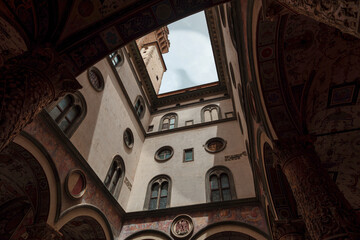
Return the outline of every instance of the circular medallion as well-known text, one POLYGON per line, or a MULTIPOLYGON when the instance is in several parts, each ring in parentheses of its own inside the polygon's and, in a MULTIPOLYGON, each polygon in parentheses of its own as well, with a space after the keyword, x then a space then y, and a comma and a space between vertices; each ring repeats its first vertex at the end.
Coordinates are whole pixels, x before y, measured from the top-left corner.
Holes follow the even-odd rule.
POLYGON ((193 222, 190 216, 186 215, 180 215, 176 217, 175 217, 171 225, 171 232, 174 237, 178 239, 183 239, 188 237, 191 236, 192 233, 194 228, 193 222))
POLYGON ((71 198, 76 199, 81 198, 84 194, 86 190, 86 178, 84 172, 79 169, 74 169, 70 171, 69 172, 65 180, 65 189, 67 193, 71 198))
POLYGON ((208 140, 205 144, 205 150, 210 153, 216 153, 221 151, 225 149, 226 145, 226 141, 224 139, 217 137, 216 137, 208 140))

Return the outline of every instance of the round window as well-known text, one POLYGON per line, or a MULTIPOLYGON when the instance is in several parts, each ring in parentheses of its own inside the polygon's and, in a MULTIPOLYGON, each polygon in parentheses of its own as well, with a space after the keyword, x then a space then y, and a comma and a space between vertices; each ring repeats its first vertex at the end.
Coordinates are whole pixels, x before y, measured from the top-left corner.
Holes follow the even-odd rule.
POLYGON ((134 143, 134 139, 132 131, 128 128, 124 131, 123 138, 125 144, 128 148, 132 148, 134 143))
POLYGON ((103 77, 101 73, 97 68, 93 67, 88 70, 88 78, 91 85, 95 90, 99 92, 103 90, 104 88, 104 81, 103 77))
POLYGON ((166 146, 162 147, 158 150, 157 151, 155 154, 155 160, 160 161, 166 161, 170 159, 173 155, 173 148, 169 146, 166 146))
POLYGON ((220 138, 212 138, 207 141, 205 145, 205 150, 210 153, 216 153, 222 151, 226 146, 226 141, 224 139, 220 138))

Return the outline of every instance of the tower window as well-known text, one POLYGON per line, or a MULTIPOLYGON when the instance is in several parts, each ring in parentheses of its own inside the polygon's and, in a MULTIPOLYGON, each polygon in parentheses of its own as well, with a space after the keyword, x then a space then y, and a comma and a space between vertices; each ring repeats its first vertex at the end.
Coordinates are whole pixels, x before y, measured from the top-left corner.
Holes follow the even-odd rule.
POLYGON ((167 115, 163 116, 160 122, 159 130, 164 130, 173 129, 177 127, 177 118, 178 120, 177 114, 173 113, 169 113, 171 114, 165 114, 167 115))
POLYGON ((215 121, 221 119, 221 114, 219 106, 215 105, 207 105, 209 106, 205 106, 201 111, 201 118, 202 122, 206 122, 215 121))
POLYGON ((85 117, 86 113, 86 105, 84 97, 79 92, 74 93, 76 94, 68 94, 57 103, 49 112, 49 113, 52 118, 57 124, 62 131, 69 137, 70 137, 80 124, 85 117))
POLYGON ((173 148, 169 146, 166 146, 162 147, 158 150, 157 151, 155 154, 155 160, 160 161, 166 161, 170 159, 173 155, 173 148))
POLYGON ((182 161, 186 162, 189 162, 194 160, 194 155, 193 148, 189 149, 185 149, 184 152, 184 160, 182 161))
POLYGON ((144 99, 140 96, 139 95, 136 99, 134 107, 136 113, 140 119, 144 116, 145 110, 145 106, 144 99))
POLYGON ((134 139, 133 134, 131 130, 131 129, 128 128, 124 131, 123 138, 125 144, 128 148, 132 148, 134 143, 134 139))
POLYGON ((116 155, 113 160, 111 165, 106 176, 104 183, 107 188, 116 199, 119 195, 124 176, 125 176, 125 167, 124 163, 122 159, 119 155, 116 155))
POLYGON ((145 201, 144 209, 152 210, 155 209, 163 209, 169 207, 170 199, 170 195, 169 193, 171 189, 171 185, 170 178, 166 176, 159 176, 155 178, 149 183, 147 194, 147 197, 145 201))
POLYGON ((236 198, 235 189, 233 183, 233 179, 230 170, 225 167, 221 166, 217 167, 215 167, 209 170, 206 177, 207 193, 207 201, 210 202, 214 202, 231 200, 236 198))

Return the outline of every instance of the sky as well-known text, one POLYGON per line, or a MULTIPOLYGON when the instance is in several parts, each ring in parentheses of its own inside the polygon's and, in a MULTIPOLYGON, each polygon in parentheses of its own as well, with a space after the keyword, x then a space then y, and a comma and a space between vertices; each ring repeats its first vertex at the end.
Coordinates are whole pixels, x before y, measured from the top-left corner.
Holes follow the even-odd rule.
POLYGON ((217 73, 207 26, 204 12, 200 12, 176 22, 168 25, 169 31, 170 48, 168 53, 164 54, 163 55, 167 70, 164 74, 159 92, 159 94, 199 85, 208 83, 218 81, 217 73))

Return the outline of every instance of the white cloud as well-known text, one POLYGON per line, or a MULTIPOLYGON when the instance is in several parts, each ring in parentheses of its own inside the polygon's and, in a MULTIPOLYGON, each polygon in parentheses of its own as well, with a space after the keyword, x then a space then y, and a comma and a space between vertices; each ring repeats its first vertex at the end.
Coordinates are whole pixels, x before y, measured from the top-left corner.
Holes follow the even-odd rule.
MULTIPOLYGON (((163 55, 167 68, 167 70, 164 75, 159 93, 163 93, 180 89, 217 81, 218 81, 217 73, 214 60, 210 39, 203 34, 203 32, 195 31, 191 29, 187 30, 177 28, 172 29, 170 24, 169 29, 170 30, 169 39, 171 44, 169 53, 163 55)), ((183 26, 189 24, 186 21, 183 26)), ((199 22, 196 22, 197 26, 198 27, 199 22)))

